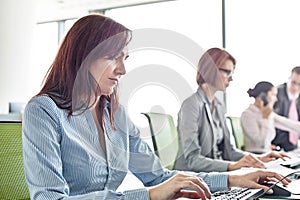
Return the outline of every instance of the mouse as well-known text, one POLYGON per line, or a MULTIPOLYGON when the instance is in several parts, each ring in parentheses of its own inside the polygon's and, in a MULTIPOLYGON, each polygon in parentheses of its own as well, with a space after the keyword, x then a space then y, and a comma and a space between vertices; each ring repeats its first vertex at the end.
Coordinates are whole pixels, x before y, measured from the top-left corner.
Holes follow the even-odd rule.
POLYGON ((271 187, 272 185, 273 194, 265 194, 263 195, 270 196, 291 196, 291 192, 286 189, 285 186, 275 184, 274 186, 274 183, 266 182, 268 183, 265 183, 263 184, 269 187, 271 187))

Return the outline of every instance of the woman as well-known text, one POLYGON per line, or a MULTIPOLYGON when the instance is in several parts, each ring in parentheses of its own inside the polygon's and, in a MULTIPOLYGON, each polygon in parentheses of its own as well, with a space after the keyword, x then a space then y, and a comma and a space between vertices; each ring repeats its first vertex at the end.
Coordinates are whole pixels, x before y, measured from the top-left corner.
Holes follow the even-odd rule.
POLYGON ((230 137, 228 129, 225 122, 225 113, 224 105, 215 97, 216 91, 225 91, 229 84, 232 80, 232 76, 235 68, 236 62, 235 58, 225 50, 217 48, 211 48, 205 52, 199 61, 196 80, 199 86, 197 92, 185 100, 182 105, 178 115, 179 150, 177 159, 175 165, 175 169, 182 170, 188 170, 197 172, 204 171, 208 172, 213 171, 217 171, 221 172, 235 170, 244 167, 253 167, 264 168, 264 163, 279 157, 285 156, 285 154, 272 152, 261 156, 257 156, 237 150, 230 142, 230 137))
POLYGON ((294 131, 298 132, 300 129, 300 122, 291 120, 285 117, 279 115, 273 112, 273 107, 277 99, 277 89, 274 85, 269 82, 262 81, 256 84, 254 88, 247 91, 249 97, 254 97, 255 99, 254 103, 252 104, 242 113, 241 118, 242 127, 243 127, 245 135, 245 150, 252 152, 262 153, 270 150, 276 148, 270 142, 275 138, 276 134, 275 128, 279 128, 283 130, 290 131, 294 131))
MULTIPOLYGON (((67 34, 47 75, 42 89, 27 105, 24 113, 23 130, 23 148, 25 172, 26 178, 29 188, 31 199, 152 199, 172 199, 181 197, 198 198, 206 199, 211 197, 209 189, 213 191, 233 186, 263 188, 268 188, 259 184, 258 180, 280 179, 283 177, 276 173, 261 171, 240 176, 230 176, 223 174, 186 174, 163 169, 158 159, 145 142, 141 140, 139 131, 125 114, 124 109, 118 102, 117 92, 118 80, 126 73, 124 62, 127 57, 126 47, 130 40, 132 34, 127 28, 111 19, 101 15, 89 15, 78 20, 67 34), (146 188, 126 191, 122 193, 115 192, 129 170, 142 181, 146 188), (187 187, 193 190, 182 190, 187 187)), ((282 182, 286 184, 291 180, 286 179, 282 182)))

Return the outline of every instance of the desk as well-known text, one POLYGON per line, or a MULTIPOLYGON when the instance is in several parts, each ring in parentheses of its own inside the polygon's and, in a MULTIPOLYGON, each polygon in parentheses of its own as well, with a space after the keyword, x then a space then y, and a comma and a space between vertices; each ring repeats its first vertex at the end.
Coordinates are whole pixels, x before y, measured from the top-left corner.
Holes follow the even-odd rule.
MULTIPOLYGON (((143 185, 133 174, 130 173, 129 172, 120 186, 117 191, 123 191, 133 189, 141 188, 145 187, 143 185)), ((300 195, 292 195, 292 196, 283 199, 300 199, 300 195)), ((261 197, 263 198, 259 198, 259 200, 274 200, 275 198, 269 197, 261 197)), ((243 172, 247 172, 251 171, 249 169, 247 170, 244 169, 243 172)), ((233 173, 242 173, 242 171, 238 171, 238 170, 233 173)), ((181 200, 187 200, 187 198, 178 198, 181 200)), ((253 170, 258 170, 256 169, 250 169, 253 170)), ((279 198, 277 198, 276 199, 279 200, 279 198)), ((298 186, 300 187, 300 185, 298 186)), ((300 188, 298 189, 300 190, 300 188)))
MULTIPOLYGON (((130 173, 129 172, 120 186, 117 191, 123 192, 122 191, 133 189, 141 188, 145 187, 143 185, 133 174, 130 173)), ((280 165, 277 163, 275 163, 279 161, 275 161, 267 164, 268 170, 274 171, 281 174, 286 175, 291 172, 295 170, 293 169, 289 169, 280 165)), ((230 172, 226 172, 226 173, 231 174, 241 174, 249 172, 258 170, 259 169, 251 168, 242 168, 242 169, 230 172)), ((300 156, 300 149, 298 149, 292 152, 289 152, 289 155, 294 156, 300 156)), ((300 199, 300 195, 293 195, 291 196, 284 199, 300 199)), ((262 198, 258 198, 261 200, 271 200, 275 198, 270 197, 264 197, 262 198)), ((186 200, 188 198, 179 198, 182 200, 186 200)), ((299 192, 300 190, 300 183, 299 185, 299 192)))
POLYGON ((271 198, 259 198, 259 200, 279 200, 294 199, 300 199, 300 195, 291 195, 290 197, 282 198, 275 198, 269 197, 271 198))
MULTIPOLYGON (((281 160, 276 160, 265 164, 267 168, 266 170, 271 171, 273 171, 281 174, 285 176, 291 173, 296 171, 300 171, 300 166, 299 166, 296 168, 288 168, 281 165, 279 164, 283 161, 281 160)), ((266 197, 260 198, 259 199, 267 200, 274 199, 300 199, 300 194, 299 196, 300 190, 300 179, 298 180, 293 179, 293 182, 291 183, 287 186, 289 190, 293 193, 297 193, 297 195, 293 194, 289 197, 283 198, 266 197)), ((258 169, 250 168, 244 168, 231 172, 228 173, 230 174, 241 174, 257 170, 258 169)), ((293 151, 289 152, 288 151, 288 155, 292 157, 300 157, 300 148, 297 149, 293 151)))

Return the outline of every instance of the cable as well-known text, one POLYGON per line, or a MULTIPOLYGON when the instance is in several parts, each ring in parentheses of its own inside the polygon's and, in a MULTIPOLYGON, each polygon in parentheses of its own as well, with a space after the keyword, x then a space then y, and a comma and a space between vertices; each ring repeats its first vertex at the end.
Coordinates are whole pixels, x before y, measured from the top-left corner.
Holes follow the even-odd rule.
POLYGON ((271 185, 266 191, 265 190, 262 194, 258 195, 257 199, 258 198, 264 195, 271 189, 280 182, 286 178, 296 173, 300 173, 300 171, 295 171, 291 173, 290 173, 277 181, 271 185))

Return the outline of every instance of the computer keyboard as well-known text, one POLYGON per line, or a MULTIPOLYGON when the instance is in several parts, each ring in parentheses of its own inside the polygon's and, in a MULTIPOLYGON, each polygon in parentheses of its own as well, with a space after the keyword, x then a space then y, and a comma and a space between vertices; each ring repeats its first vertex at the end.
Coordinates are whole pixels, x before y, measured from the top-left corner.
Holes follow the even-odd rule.
POLYGON ((258 189, 240 188, 231 188, 230 190, 220 191, 216 192, 212 194, 212 200, 253 200, 258 198, 264 192, 263 189, 258 189))

